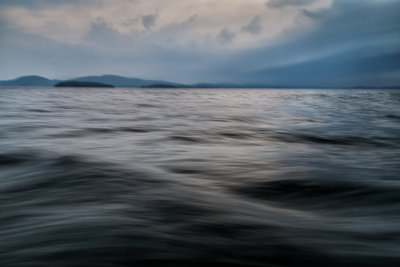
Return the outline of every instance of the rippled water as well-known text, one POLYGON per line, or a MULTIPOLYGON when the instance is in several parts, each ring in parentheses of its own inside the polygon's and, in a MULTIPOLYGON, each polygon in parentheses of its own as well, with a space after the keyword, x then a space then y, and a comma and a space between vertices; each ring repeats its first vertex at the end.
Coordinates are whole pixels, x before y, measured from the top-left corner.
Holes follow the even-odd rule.
POLYGON ((400 91, 392 90, 250 90, 104 89, 0 88, 0 266, 201 266, 217 263, 221 266, 257 265, 264 266, 400 266, 400 91))

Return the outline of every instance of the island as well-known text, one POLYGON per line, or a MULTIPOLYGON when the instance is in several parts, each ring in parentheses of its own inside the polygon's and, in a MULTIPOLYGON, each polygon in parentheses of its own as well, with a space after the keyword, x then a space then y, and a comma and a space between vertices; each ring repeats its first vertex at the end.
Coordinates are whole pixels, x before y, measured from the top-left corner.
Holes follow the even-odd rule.
POLYGON ((151 84, 149 85, 145 85, 141 87, 144 88, 182 88, 183 86, 181 87, 177 85, 169 84, 151 84))
POLYGON ((115 86, 103 83, 95 82, 77 81, 62 81, 64 82, 60 82, 54 85, 54 87, 95 87, 108 88, 112 88, 115 86))

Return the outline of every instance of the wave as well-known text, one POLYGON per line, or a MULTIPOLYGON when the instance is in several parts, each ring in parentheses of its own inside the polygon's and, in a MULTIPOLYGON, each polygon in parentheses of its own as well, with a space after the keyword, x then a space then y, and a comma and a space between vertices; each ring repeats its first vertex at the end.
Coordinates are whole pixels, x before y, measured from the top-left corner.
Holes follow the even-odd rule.
POLYGON ((93 196, 97 197, 104 193, 109 192, 103 197, 107 197, 114 192, 125 192, 127 188, 136 189, 140 186, 157 183, 161 183, 161 181, 142 173, 131 170, 126 170, 112 163, 95 161, 78 155, 58 155, 46 152, 29 151, 25 152, 15 152, 0 154, 0 171, 5 171, 8 175, 8 179, 4 179, 0 191, 5 194, 10 193, 21 193, 28 197, 31 197, 39 192, 46 192, 57 199, 62 201, 63 194, 78 196, 81 192, 83 197, 93 196))
POLYGON ((400 143, 400 139, 398 135, 372 136, 340 135, 312 132, 298 131, 294 130, 290 132, 285 130, 248 128, 242 128, 236 127, 235 129, 225 128, 217 128, 213 129, 181 132, 177 132, 169 136, 169 140, 187 143, 192 143, 227 144, 236 141, 244 142, 244 144, 251 145, 251 143, 257 143, 258 146, 264 142, 277 142, 307 144, 312 144, 336 146, 380 147, 398 147, 400 143))
POLYGON ((247 196, 270 201, 292 207, 312 209, 328 210, 334 212, 340 211, 344 212, 348 209, 358 209, 358 212, 372 213, 374 209, 377 213, 383 212, 388 212, 392 215, 395 210, 400 213, 400 208, 397 204, 400 200, 400 187, 392 184, 386 186, 375 183, 366 183, 351 181, 312 179, 307 180, 287 179, 286 180, 270 181, 254 184, 237 188, 233 190, 247 196))
POLYGON ((203 266, 217 264, 221 266, 319 266, 323 261, 326 266, 340 266, 348 264, 395 266, 400 261, 396 248, 396 218, 391 216, 399 213, 400 188, 396 187, 340 181, 304 180, 286 180, 249 184, 246 180, 232 190, 229 181, 218 181, 219 187, 211 186, 185 176, 187 171, 179 172, 183 176, 175 177, 173 172, 157 172, 151 169, 140 168, 133 163, 128 167, 78 154, 59 154, 35 150, 1 152, 0 157, 0 203, 1 241, 0 263, 4 266, 178 266, 186 265, 203 266), (365 232, 356 228, 365 216, 376 216, 381 220, 386 219, 393 224, 390 228, 378 227, 375 233, 365 232), (352 207, 352 215, 345 218, 355 220, 346 227, 339 227, 334 223, 352 207), (347 249, 345 255, 335 244, 349 244, 354 251, 347 249), (328 216, 324 224, 317 216, 328 216))
POLYGON ((42 109, 27 109, 26 111, 30 112, 39 113, 50 113, 53 111, 42 109))
POLYGON ((315 133, 287 132, 280 132, 278 131, 271 136, 278 141, 281 141, 291 143, 312 143, 330 145, 356 146, 367 146, 384 147, 397 146, 400 140, 400 138, 396 137, 381 137, 377 136, 369 138, 370 137, 365 137, 349 135, 331 135, 315 133))
POLYGON ((88 128, 82 129, 63 132, 49 135, 50 137, 59 138, 72 138, 88 136, 92 136, 96 134, 98 135, 105 134, 131 133, 146 133, 151 132, 156 130, 154 128, 140 127, 113 127, 111 128, 88 128))
POLYGON ((385 116, 386 118, 399 120, 400 118, 400 116, 399 115, 389 114, 385 116))
POLYGON ((30 160, 31 158, 29 154, 25 153, 8 153, 4 154, 0 154, 0 166, 7 165, 14 165, 23 163, 30 160))

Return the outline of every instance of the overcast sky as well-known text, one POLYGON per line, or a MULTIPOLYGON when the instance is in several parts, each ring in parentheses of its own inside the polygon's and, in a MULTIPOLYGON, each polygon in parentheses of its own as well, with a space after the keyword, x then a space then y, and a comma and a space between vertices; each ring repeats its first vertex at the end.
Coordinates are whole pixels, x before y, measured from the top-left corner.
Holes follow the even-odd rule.
POLYGON ((115 74, 125 76, 169 80, 179 82, 216 82, 261 83, 284 85, 334 85, 345 86, 368 85, 379 86, 400 85, 400 0, 200 0, 21 0, 0 0, 0 79, 8 79, 30 74, 63 79, 86 75, 115 74))

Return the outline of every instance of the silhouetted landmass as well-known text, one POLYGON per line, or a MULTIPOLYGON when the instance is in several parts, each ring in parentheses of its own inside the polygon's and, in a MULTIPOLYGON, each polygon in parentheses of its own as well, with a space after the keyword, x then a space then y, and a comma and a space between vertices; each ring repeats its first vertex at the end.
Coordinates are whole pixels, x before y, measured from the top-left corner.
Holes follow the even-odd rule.
POLYGON ((142 88, 275 88, 280 89, 289 88, 308 89, 306 88, 319 89, 400 89, 400 86, 384 86, 380 87, 374 86, 366 86, 364 85, 348 87, 324 86, 313 86, 310 84, 306 85, 302 84, 293 85, 289 84, 274 84, 252 83, 235 84, 233 83, 207 83, 183 84, 160 80, 148 80, 137 78, 132 78, 115 75, 87 76, 71 79, 66 81, 52 80, 42 77, 33 75, 31 76, 25 76, 10 80, 0 81, 0 86, 38 86, 49 87, 54 86, 60 83, 71 82, 75 82, 74 84, 64 85, 62 86, 75 87, 119 87, 142 88), (98 84, 102 85, 103 84, 108 86, 98 86, 98 84))
POLYGON ((72 81, 65 81, 63 82, 57 83, 57 84, 53 86, 58 87, 96 87, 111 88, 115 86, 111 85, 97 82, 90 82, 72 81))
POLYGON ((0 85, 5 86, 52 86, 61 81, 59 80, 52 80, 39 76, 33 75, 29 75, 31 76, 24 76, 11 80, 0 81, 0 85))
POLYGON ((161 85, 169 85, 179 87, 181 87, 181 84, 160 80, 148 80, 137 78, 132 78, 114 75, 102 75, 100 76, 88 76, 76 78, 71 80, 77 81, 96 82, 108 84, 110 84, 116 87, 133 87, 137 88, 154 85, 156 84, 161 85))
POLYGON ((182 86, 180 86, 169 84, 151 84, 153 85, 142 86, 142 88, 182 88, 182 86))

